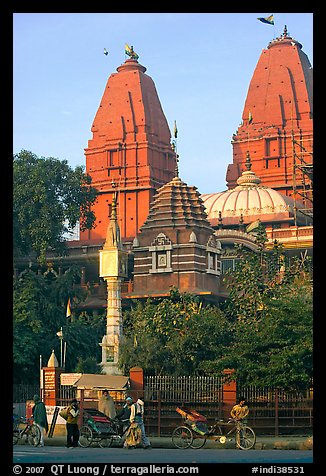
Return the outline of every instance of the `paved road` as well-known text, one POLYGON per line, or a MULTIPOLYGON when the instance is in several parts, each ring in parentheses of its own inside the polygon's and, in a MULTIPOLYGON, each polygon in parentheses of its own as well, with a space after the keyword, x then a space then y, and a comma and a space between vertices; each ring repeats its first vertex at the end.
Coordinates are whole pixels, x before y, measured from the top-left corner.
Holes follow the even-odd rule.
POLYGON ((172 464, 229 463, 289 463, 294 465, 302 463, 313 463, 313 452, 310 450, 303 451, 299 450, 253 450, 245 451, 229 449, 221 450, 208 449, 203 448, 198 450, 190 449, 183 450, 162 448, 154 448, 150 450, 146 450, 140 449, 130 450, 119 448, 80 448, 68 449, 64 447, 49 446, 33 448, 33 447, 19 445, 14 447, 13 452, 13 462, 17 464, 34 463, 52 463, 56 464, 65 463, 110 463, 131 464, 135 463, 172 464))

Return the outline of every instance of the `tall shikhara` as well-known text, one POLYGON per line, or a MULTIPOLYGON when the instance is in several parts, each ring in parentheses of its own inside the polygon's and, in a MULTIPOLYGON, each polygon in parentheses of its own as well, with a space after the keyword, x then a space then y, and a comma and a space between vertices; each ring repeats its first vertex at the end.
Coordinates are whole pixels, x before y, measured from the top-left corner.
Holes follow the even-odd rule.
POLYGON ((302 189, 305 185, 309 186, 309 174, 303 174, 312 165, 313 135, 313 112, 312 95, 313 83, 312 68, 307 56, 302 50, 302 45, 288 34, 286 26, 282 35, 270 42, 267 49, 263 49, 250 83, 242 115, 242 122, 232 139, 233 149, 233 163, 228 166, 226 177, 228 189, 233 189, 237 184, 237 179, 245 168, 246 155, 249 150, 253 170, 259 175, 262 184, 277 190, 285 195, 299 197, 302 189))
POLYGON ((110 75, 91 129, 93 136, 88 142, 88 146, 85 150, 86 162, 86 171, 92 178, 92 183, 100 193, 94 209, 96 217, 96 228, 81 233, 81 240, 98 241, 105 239, 110 214, 108 209, 117 190, 119 224, 122 241, 131 241, 137 234, 148 215, 150 205, 156 190, 174 177, 176 165, 176 155, 171 146, 171 134, 153 80, 145 73, 146 69, 134 58, 130 58, 117 68, 117 72, 110 75))

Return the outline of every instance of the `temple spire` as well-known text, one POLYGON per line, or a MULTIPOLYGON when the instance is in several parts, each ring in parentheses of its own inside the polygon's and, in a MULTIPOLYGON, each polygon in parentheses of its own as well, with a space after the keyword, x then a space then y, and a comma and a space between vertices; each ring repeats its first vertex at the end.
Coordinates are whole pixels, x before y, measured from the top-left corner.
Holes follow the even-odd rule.
POLYGON ((117 72, 110 75, 92 125, 92 136, 85 151, 86 159, 86 172, 92 179, 92 185, 101 190, 101 198, 94 205, 93 210, 96 216, 95 228, 80 233, 80 239, 88 241, 105 240, 108 226, 108 203, 111 204, 114 191, 110 183, 113 177, 119 183, 118 200, 118 220, 122 239, 131 240, 136 236, 148 213, 153 193, 160 187, 174 178, 175 170, 175 155, 171 147, 172 132, 164 114, 153 79, 146 73, 146 67, 140 64, 136 58, 134 48, 130 50, 123 63, 116 68, 117 72), (159 167, 163 156, 167 158, 165 167, 159 167), (135 206, 130 219, 130 198, 135 206))
POLYGON ((176 159, 175 174, 175 178, 179 178, 179 169, 178 164, 179 160, 178 157, 179 157, 177 153, 176 155, 176 159))
POLYGON ((175 179, 179 177, 179 169, 178 164, 179 160, 179 156, 177 152, 177 139, 178 131, 176 121, 175 119, 174 123, 174 127, 172 144, 172 148, 176 155, 175 175, 175 179))

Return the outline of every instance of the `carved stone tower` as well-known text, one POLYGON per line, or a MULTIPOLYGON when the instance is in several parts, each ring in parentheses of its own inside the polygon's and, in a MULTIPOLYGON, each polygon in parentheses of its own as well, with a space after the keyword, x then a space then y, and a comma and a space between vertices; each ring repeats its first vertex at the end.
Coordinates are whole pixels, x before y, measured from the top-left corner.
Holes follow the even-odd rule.
POLYGON ((218 292, 220 284, 220 261, 221 245, 214 234, 214 230, 209 223, 200 195, 196 187, 189 186, 176 176, 173 180, 163 186, 158 190, 146 221, 142 227, 140 233, 133 241, 133 252, 135 257, 134 276, 134 289, 135 297, 146 297, 151 289, 158 296, 168 295, 171 286, 175 286, 182 292, 190 292, 204 296, 212 301, 218 301, 218 292))
POLYGON ((260 176, 262 185, 273 188, 285 195, 300 199, 304 193, 306 199, 312 201, 312 181, 308 171, 312 170, 313 132, 313 105, 312 101, 313 89, 312 67, 307 56, 302 50, 302 45, 289 35, 286 26, 282 35, 269 43, 267 49, 263 49, 250 83, 242 115, 242 123, 233 136, 233 163, 228 166, 226 177, 228 188, 233 190, 237 185, 237 181, 245 167, 246 154, 249 150, 254 171, 260 176))
POLYGON ((112 206, 109 227, 108 225, 106 240, 102 250, 100 250, 100 270, 99 275, 107 282, 107 316, 106 333, 103 337, 101 344, 102 348, 102 360, 101 364, 105 373, 112 375, 120 375, 121 373, 118 368, 119 348, 122 337, 122 321, 121 298, 121 279, 126 276, 127 270, 127 252, 124 251, 122 245, 119 226, 117 222, 117 194, 115 191, 112 201, 112 206))
POLYGON ((171 145, 171 134, 153 80, 145 73, 146 68, 137 62, 138 56, 126 60, 109 78, 91 129, 93 136, 85 150, 86 160, 86 171, 92 178, 92 183, 100 192, 94 211, 96 215, 96 226, 92 230, 81 232, 80 239, 94 242, 105 238, 108 223, 107 208, 111 202, 114 185, 119 186, 119 226, 123 242, 132 240, 137 234, 148 215, 150 204, 157 189, 173 178, 176 164, 176 154, 171 145))

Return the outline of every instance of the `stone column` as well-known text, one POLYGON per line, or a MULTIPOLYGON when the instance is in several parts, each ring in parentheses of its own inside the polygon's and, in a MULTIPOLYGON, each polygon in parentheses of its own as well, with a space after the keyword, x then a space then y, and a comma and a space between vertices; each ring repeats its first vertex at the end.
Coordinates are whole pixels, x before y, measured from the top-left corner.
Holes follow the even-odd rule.
POLYGON ((100 250, 100 270, 99 274, 107 283, 107 316, 106 332, 100 344, 102 347, 102 360, 101 365, 105 373, 111 375, 120 375, 123 373, 118 369, 119 349, 122 336, 122 321, 121 298, 121 279, 127 276, 127 253, 123 248, 121 240, 119 227, 117 222, 116 207, 117 193, 112 199, 112 206, 110 220, 107 232, 107 236, 102 250, 100 250))
POLYGON ((121 279, 118 277, 109 277, 105 279, 107 286, 107 316, 106 333, 103 337, 101 345, 102 347, 102 360, 101 364, 105 373, 112 375, 122 375, 118 368, 119 348, 122 337, 122 322, 121 299, 121 279))

